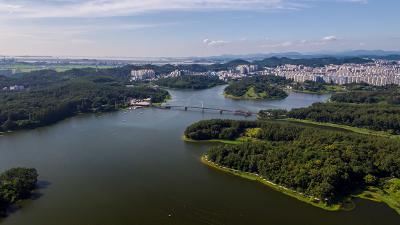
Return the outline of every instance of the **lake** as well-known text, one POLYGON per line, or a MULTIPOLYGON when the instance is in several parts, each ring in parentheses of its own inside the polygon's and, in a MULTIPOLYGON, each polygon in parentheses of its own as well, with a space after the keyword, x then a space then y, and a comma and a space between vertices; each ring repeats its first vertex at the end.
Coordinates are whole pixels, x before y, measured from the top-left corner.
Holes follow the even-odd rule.
MULTIPOLYGON (((193 122, 213 118, 225 118, 244 119, 238 116, 216 113, 156 109, 152 108, 95 115, 85 115, 72 118, 51 126, 34 130, 17 132, 0 137, 0 169, 5 170, 12 167, 20 166, 37 168, 40 175, 39 189, 35 195, 35 199, 24 202, 22 207, 0 221, 5 225, 143 225, 198 225, 202 224, 225 225, 391 225, 400 224, 400 216, 384 204, 358 199, 356 209, 352 211, 330 212, 314 207, 275 191, 263 185, 211 169, 200 162, 200 155, 206 151, 207 145, 186 143, 181 140, 184 129, 193 122)), ((274 101, 240 101, 225 99, 222 95, 223 86, 201 91, 181 91, 171 90, 172 99, 169 104, 217 106, 221 108, 257 111, 261 109, 282 108, 286 109, 307 106, 315 102, 326 101, 330 96, 291 93, 287 99, 274 101)))

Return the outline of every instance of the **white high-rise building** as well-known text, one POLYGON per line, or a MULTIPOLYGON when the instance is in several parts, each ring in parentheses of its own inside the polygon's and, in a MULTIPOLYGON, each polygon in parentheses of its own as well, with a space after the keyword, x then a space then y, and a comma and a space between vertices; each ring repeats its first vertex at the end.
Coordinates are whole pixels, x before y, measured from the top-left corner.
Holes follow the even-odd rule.
POLYGON ((139 70, 132 70, 131 73, 131 81, 144 80, 151 79, 155 78, 156 75, 154 70, 150 69, 143 69, 139 70))

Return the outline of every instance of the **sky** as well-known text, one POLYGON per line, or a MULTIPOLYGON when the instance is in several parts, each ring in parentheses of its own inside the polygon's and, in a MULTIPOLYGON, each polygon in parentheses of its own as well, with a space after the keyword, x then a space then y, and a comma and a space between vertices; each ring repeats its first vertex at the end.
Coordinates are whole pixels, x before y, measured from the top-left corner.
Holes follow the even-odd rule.
POLYGON ((400 20, 400 0, 394 0, 0 0, 0 55, 74 56, 119 57, 177 57, 286 52, 323 52, 365 49, 400 50, 400 29, 398 24, 400 20))

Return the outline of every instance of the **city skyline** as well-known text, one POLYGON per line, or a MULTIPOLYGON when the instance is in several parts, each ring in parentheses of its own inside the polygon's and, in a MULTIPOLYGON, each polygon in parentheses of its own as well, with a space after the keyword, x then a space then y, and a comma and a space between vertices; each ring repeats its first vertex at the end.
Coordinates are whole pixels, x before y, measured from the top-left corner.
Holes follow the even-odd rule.
POLYGON ((355 0, 253 0, 249 1, 239 0, 174 0, 170 1, 150 0, 144 2, 135 0, 60 0, 54 1, 42 0, 0 0, 0 55, 29 55, 142 57, 173 57, 206 56, 229 54, 250 54, 254 53, 342 51, 358 49, 366 49, 399 50, 400 31, 394 27, 400 18, 396 11, 400 6, 399 1, 355 0))

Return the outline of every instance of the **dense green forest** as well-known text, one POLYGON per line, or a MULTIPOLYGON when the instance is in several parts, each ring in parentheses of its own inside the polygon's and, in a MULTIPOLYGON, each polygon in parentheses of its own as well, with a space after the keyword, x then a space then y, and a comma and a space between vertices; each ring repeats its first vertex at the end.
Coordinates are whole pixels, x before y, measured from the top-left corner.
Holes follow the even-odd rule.
POLYGON ((6 212, 7 208, 12 204, 16 203, 20 200, 28 198, 33 190, 34 190, 37 182, 38 174, 36 170, 32 168, 14 168, 4 172, 0 174, 0 214, 3 216, 6 212))
POLYGON ((20 91, 0 91, 0 131, 6 131, 39 127, 51 124, 80 113, 95 112, 100 112, 116 110, 126 105, 128 98, 151 98, 153 102, 161 102, 168 96, 168 92, 160 89, 156 89, 145 86, 140 86, 128 87, 115 77, 98 75, 92 76, 88 75, 65 77, 63 73, 55 73, 51 71, 44 71, 44 73, 36 72, 32 74, 26 74, 19 78, 12 78, 22 84, 26 83, 27 89, 20 91))
POLYGON ((324 83, 320 83, 311 81, 306 81, 302 83, 296 83, 292 85, 292 88, 297 91, 304 92, 320 93, 327 92, 327 90, 324 83))
POLYGON ((288 96, 286 92, 281 88, 286 85, 292 82, 281 77, 275 76, 256 76, 254 77, 247 77, 237 81, 233 81, 225 88, 224 92, 227 97, 237 98, 242 99, 283 99, 288 96))
POLYGON ((188 127, 185 132, 186 137, 196 140, 223 139, 233 140, 245 137, 250 141, 235 145, 216 145, 207 151, 208 159, 219 165, 244 172, 257 173, 268 180, 291 189, 317 198, 329 204, 339 203, 345 197, 369 186, 383 187, 394 178, 400 178, 400 140, 358 134, 350 132, 336 131, 284 122, 272 121, 244 121, 222 120, 209 120, 195 123, 188 127))
POLYGON ((368 104, 375 103, 386 103, 396 105, 400 105, 400 88, 397 86, 388 86, 386 87, 375 87, 373 91, 369 90, 352 91, 348 93, 337 93, 332 96, 331 100, 335 102, 350 103, 357 103, 359 104, 364 103, 368 104))
POLYGON ((376 87, 362 84, 351 84, 344 87, 349 91, 342 93, 336 93, 332 95, 330 102, 324 103, 316 103, 306 108, 293 109, 289 112, 285 110, 263 110, 258 114, 259 118, 266 119, 278 119, 291 118, 303 120, 309 120, 322 123, 331 123, 350 126, 353 127, 364 128, 376 131, 384 131, 396 135, 400 135, 400 92, 397 86, 376 87))
POLYGON ((159 86, 178 89, 204 89, 214 87, 218 85, 226 84, 225 83, 225 82, 221 80, 216 76, 187 76, 183 75, 183 76, 174 77, 162 78, 156 81, 155 80, 155 84, 160 85, 159 86))
POLYGON ((346 103, 316 103, 307 108, 294 109, 287 113, 289 118, 308 120, 319 122, 324 122, 340 124, 356 127, 388 132, 392 134, 400 134, 400 107, 396 106, 381 104, 361 104, 357 105, 346 103))

